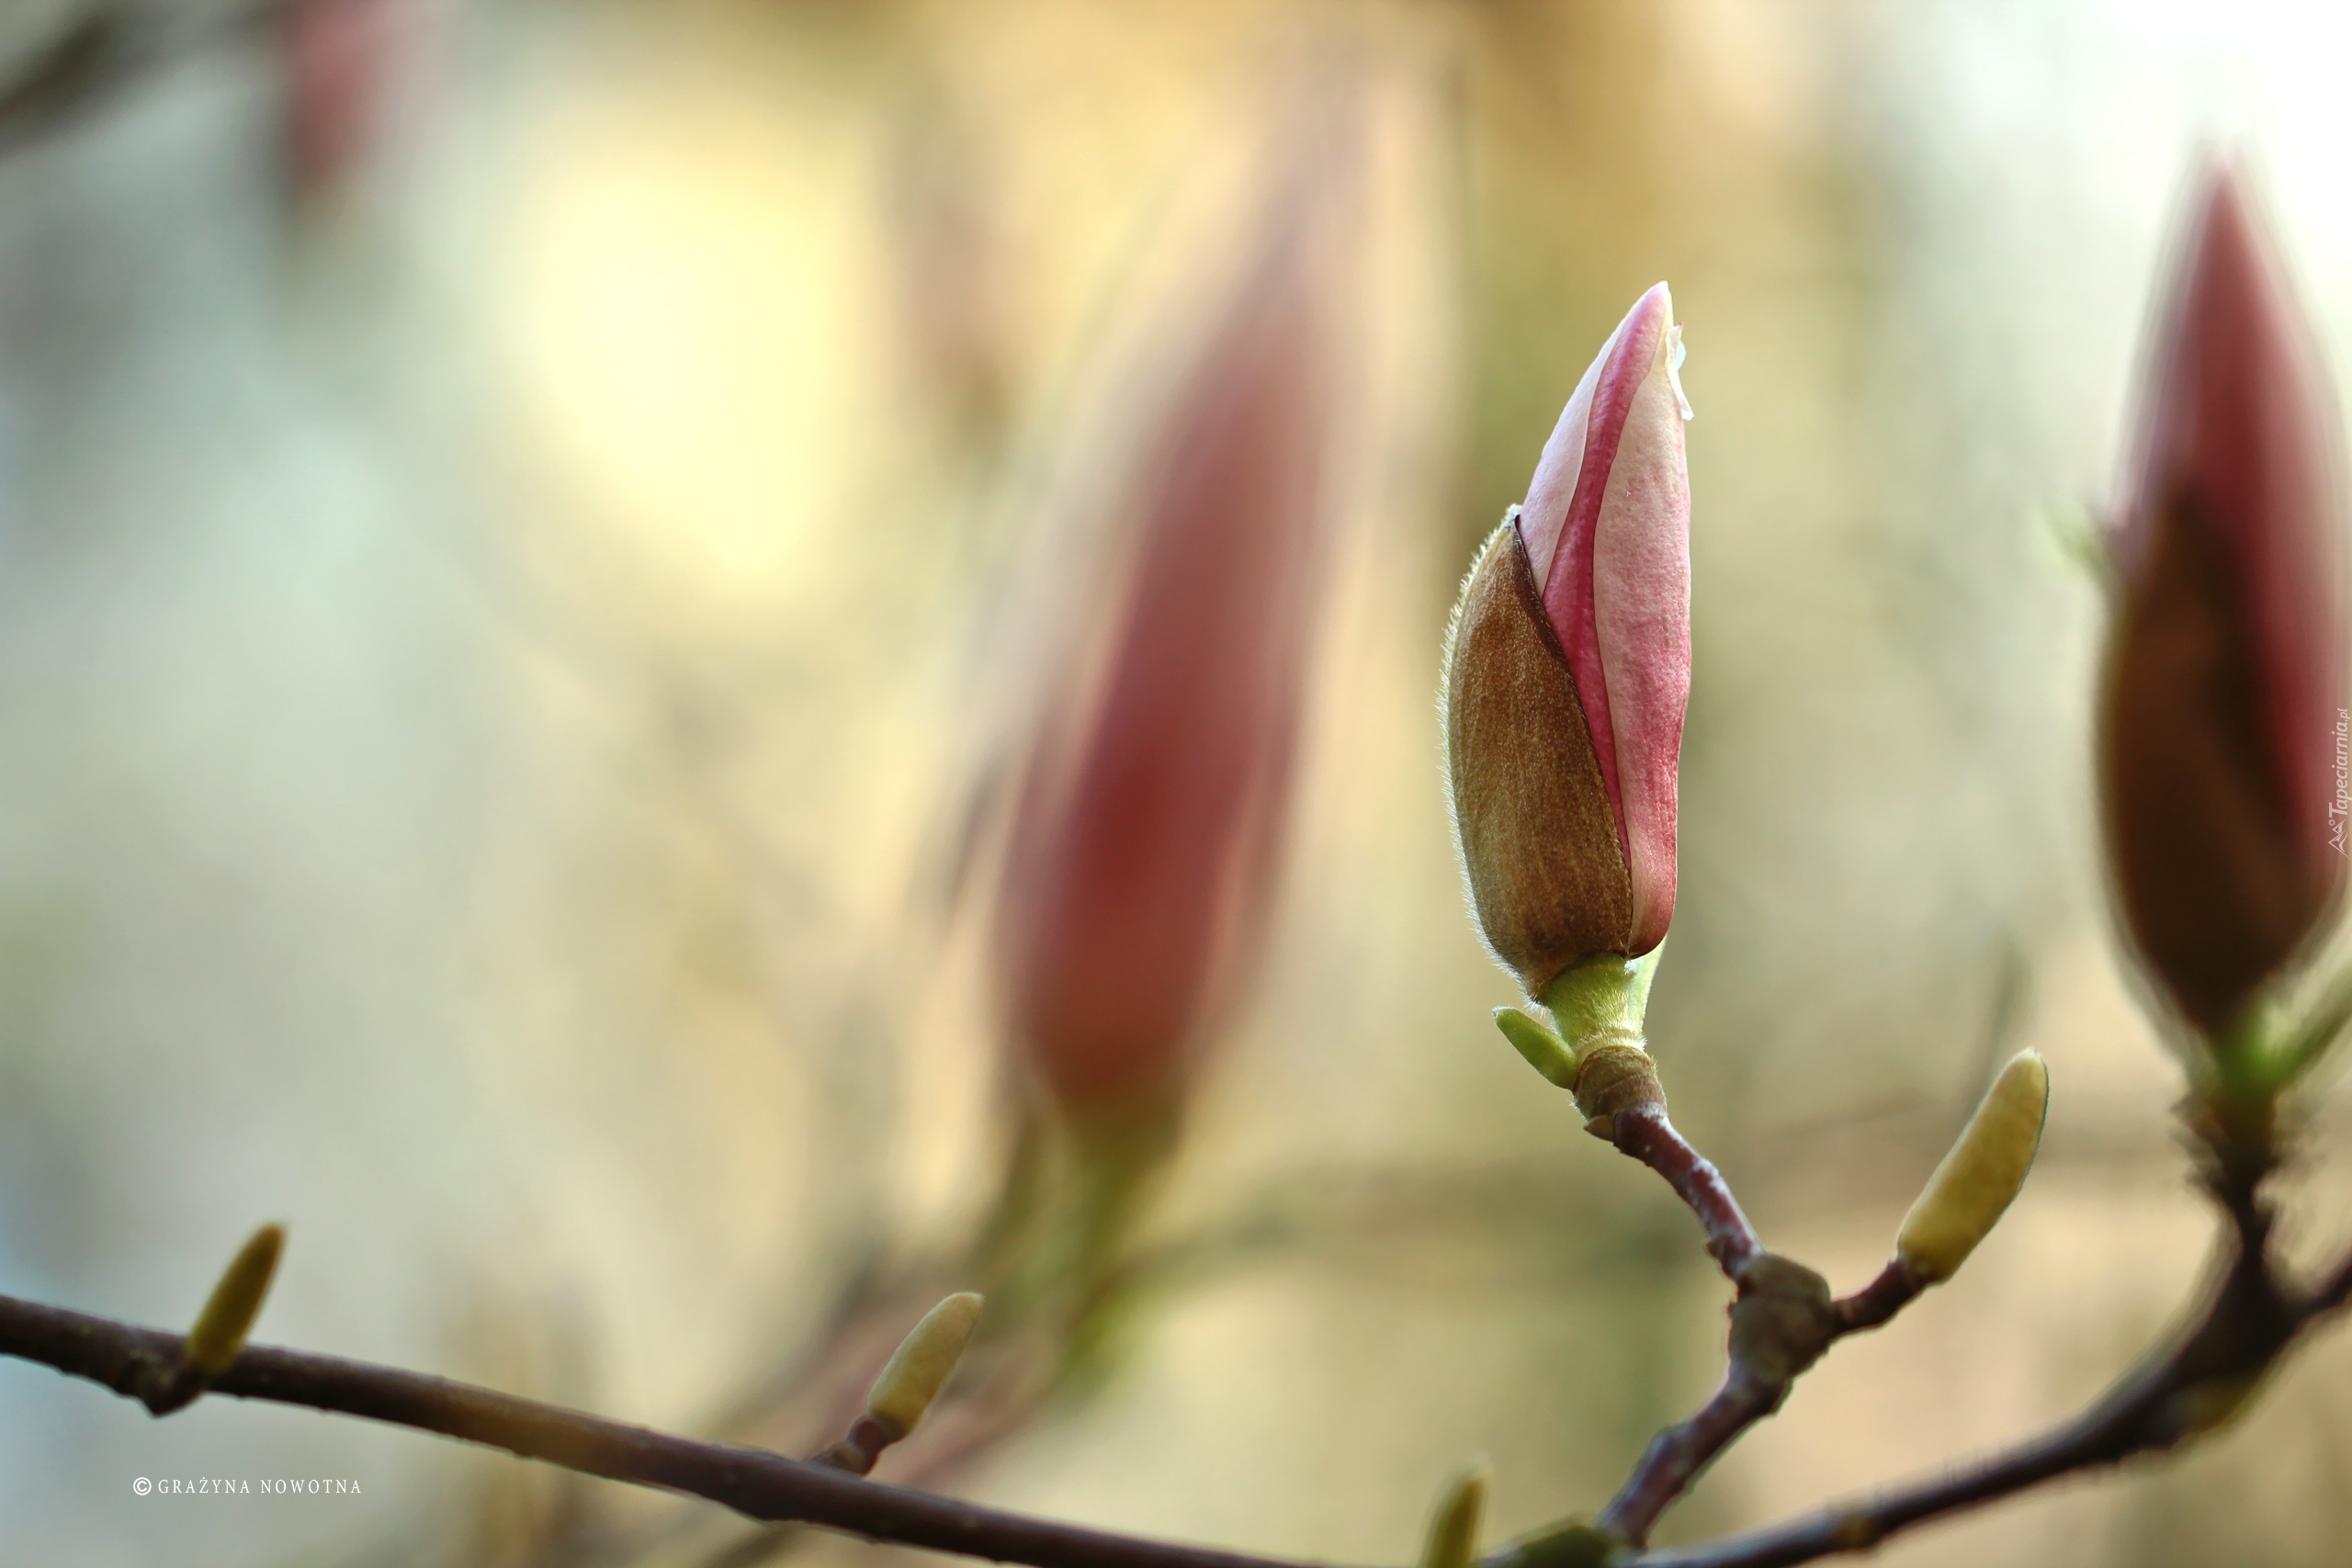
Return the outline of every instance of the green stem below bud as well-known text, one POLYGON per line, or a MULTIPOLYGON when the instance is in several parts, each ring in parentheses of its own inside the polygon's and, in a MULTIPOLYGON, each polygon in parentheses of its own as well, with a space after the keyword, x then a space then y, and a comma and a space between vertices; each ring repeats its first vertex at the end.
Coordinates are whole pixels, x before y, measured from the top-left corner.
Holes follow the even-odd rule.
POLYGON ((1554 1017, 1559 1036, 1579 1058, 1589 1048, 1605 1043, 1641 1047, 1646 1007, 1657 966, 1663 952, 1663 943, 1638 958, 1629 959, 1615 953, 1594 954, 1568 967, 1546 989, 1541 1000, 1554 1017))

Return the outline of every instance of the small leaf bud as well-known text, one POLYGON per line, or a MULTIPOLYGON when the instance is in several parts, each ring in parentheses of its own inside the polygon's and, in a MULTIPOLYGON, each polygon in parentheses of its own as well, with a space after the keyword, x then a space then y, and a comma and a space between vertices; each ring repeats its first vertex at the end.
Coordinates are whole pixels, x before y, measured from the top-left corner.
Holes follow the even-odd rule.
POLYGON ((220 1278, 187 1337, 184 1353, 187 1367, 207 1381, 225 1371, 240 1353, 266 1300, 282 1251, 286 1233, 280 1224, 271 1224, 261 1226, 239 1251, 220 1278))
POLYGON ((868 1392, 865 1415, 884 1429, 889 1442, 900 1440, 915 1428, 955 1369, 978 1321, 984 1303, 979 1293, 959 1292, 944 1298, 921 1320, 899 1345, 868 1392))
POLYGON ((1521 1009, 1506 1006, 1494 1009, 1494 1019, 1499 1030, 1523 1058, 1552 1083, 1565 1089, 1574 1089, 1579 1060, 1577 1053, 1551 1029, 1521 1009))
POLYGON ((2036 1156, 2047 1111, 2049 1085, 2046 1065, 2035 1052, 2021 1052, 2003 1070, 1911 1209, 1898 1234, 1896 1255, 1930 1283, 1949 1280, 1992 1229, 2021 1189, 2036 1156))
POLYGON ((1450 1480, 1433 1512, 1419 1562, 1419 1568, 1471 1568, 1476 1559, 1484 1512, 1491 1480, 1487 1464, 1483 1458, 1471 1461, 1450 1480))

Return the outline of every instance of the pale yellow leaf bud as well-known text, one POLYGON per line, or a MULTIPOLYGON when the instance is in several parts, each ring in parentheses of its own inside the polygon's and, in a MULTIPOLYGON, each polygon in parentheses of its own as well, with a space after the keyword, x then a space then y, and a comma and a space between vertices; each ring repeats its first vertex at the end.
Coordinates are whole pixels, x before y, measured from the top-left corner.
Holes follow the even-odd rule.
POLYGON ((1433 1512, 1419 1568, 1471 1568, 1476 1559, 1486 1503, 1490 1484, 1490 1472, 1483 1457, 1470 1461, 1449 1481, 1433 1512))
POLYGON ((2047 1066, 2036 1053, 2021 1052, 2004 1069, 1906 1216, 1897 1237, 1896 1254, 1928 1282, 1949 1280, 1995 1225, 2019 1191, 2034 1160, 2046 1115, 2049 1089, 2047 1066))
POLYGON ((260 1227, 239 1251, 220 1277, 187 1337, 184 1354, 189 1369, 209 1380, 226 1371, 240 1353, 266 1298, 284 1246, 285 1231, 280 1224, 271 1224, 260 1227))
POLYGON ((984 1298, 974 1292, 958 1292, 944 1299, 927 1314, 904 1338, 868 1392, 865 1414, 885 1428, 893 1442, 912 1432, 955 1369, 980 1317, 984 1298))

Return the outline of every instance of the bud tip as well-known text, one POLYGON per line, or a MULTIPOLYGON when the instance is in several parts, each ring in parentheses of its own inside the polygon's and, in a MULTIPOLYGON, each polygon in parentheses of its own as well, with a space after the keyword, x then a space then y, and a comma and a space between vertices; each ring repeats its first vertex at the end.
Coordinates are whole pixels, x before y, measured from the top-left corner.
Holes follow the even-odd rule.
POLYGON ((1546 1025, 1519 1008, 1507 1006, 1494 1009, 1494 1020, 1499 1031, 1527 1062, 1555 1086, 1573 1090, 1579 1064, 1577 1054, 1546 1025))

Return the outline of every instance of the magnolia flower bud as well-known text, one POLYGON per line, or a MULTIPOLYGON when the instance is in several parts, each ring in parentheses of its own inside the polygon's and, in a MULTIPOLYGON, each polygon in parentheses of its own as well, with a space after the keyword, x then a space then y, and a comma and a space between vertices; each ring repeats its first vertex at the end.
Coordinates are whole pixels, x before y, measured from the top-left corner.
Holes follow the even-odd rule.
POLYGON ((1100 662, 1078 660, 1031 757, 1013 823, 1001 904, 1010 1025, 1036 1076, 1062 1110, 1091 1122, 1125 1121, 1172 1106, 1202 1046, 1238 990, 1272 900, 1322 577, 1322 461, 1329 424, 1329 269, 1317 200, 1272 215, 1252 265, 1167 405, 1123 502, 1135 533, 1123 580, 1103 595, 1100 662))
POLYGON ((2108 842, 2120 919, 2146 965, 2188 1021, 2209 1036, 2225 1031, 2260 986, 2290 962, 2335 906, 2345 882, 2339 719, 2346 647, 2341 602, 2343 502, 2340 426, 2312 344, 2237 170, 2223 165, 2206 181, 2150 364, 2135 473, 2111 536, 2120 589, 2100 706, 2099 766, 2108 842))
POLYGON ((1538 998, 1570 964, 1597 953, 1640 957, 1664 939, 1676 897, 1677 769, 1690 675, 1688 491, 1681 424, 1690 416, 1676 374, 1681 345, 1665 284, 1642 296, 1585 374, 1545 447, 1526 499, 1488 538, 1464 585, 1449 637, 1443 695, 1456 840, 1476 919, 1494 954, 1538 998))
POLYGON ((289 0, 281 9, 284 85, 283 156, 291 194, 300 202, 330 194, 367 160, 385 120, 406 33, 417 24, 405 0, 289 0))
POLYGON ((2036 1156, 2047 1111, 2049 1083, 2046 1065, 2038 1055, 2029 1050, 2013 1058, 1996 1081, 1905 1217, 1898 1234, 1896 1254, 1921 1278, 1933 1283, 1948 1280, 1990 1232, 2020 1190, 2036 1156))

